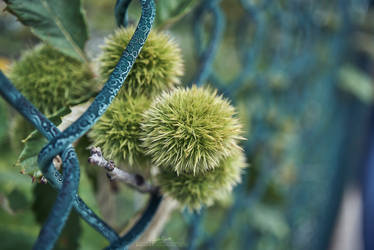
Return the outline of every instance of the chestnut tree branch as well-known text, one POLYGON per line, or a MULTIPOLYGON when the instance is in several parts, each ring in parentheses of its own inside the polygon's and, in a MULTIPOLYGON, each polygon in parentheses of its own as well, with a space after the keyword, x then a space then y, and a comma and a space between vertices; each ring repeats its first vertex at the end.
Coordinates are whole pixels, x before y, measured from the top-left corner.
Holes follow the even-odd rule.
POLYGON ((103 168, 107 171, 107 176, 111 181, 114 180, 122 181, 131 187, 143 193, 150 193, 157 192, 158 188, 145 181, 144 177, 138 174, 129 173, 129 172, 119 169, 112 160, 106 160, 103 155, 100 147, 92 147, 90 150, 90 156, 87 161, 92 165, 96 165, 103 168))

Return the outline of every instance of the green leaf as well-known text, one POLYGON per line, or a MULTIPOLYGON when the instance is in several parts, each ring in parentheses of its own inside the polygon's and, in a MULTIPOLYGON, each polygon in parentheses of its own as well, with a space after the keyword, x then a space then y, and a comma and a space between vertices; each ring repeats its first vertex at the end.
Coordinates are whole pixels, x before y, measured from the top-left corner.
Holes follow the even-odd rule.
POLYGON ((369 75, 364 72, 359 70, 352 66, 344 66, 339 72, 339 77, 340 81, 338 86, 345 91, 350 93, 356 97, 363 102, 369 104, 373 102, 374 98, 374 84, 372 80, 369 75))
MULTIPOLYGON (((42 174, 38 167, 37 161, 37 157, 42 148, 48 143, 47 139, 40 133, 35 129, 27 138, 23 140, 24 147, 15 165, 21 168, 21 173, 26 174, 39 180, 42 176, 42 174)), ((71 111, 69 107, 64 107, 54 114, 49 117, 48 118, 57 126, 62 123, 62 117, 68 115, 71 111)))
POLYGON ((266 235, 271 235, 278 239, 284 239, 288 235, 290 230, 284 215, 280 211, 273 207, 271 207, 261 204, 256 204, 252 209, 250 216, 250 224, 255 230, 265 234, 266 235))
POLYGON ((156 18, 158 26, 159 24, 160 29, 164 29, 170 26, 178 21, 190 12, 197 5, 199 1, 197 0, 182 0, 178 1, 172 0, 160 0, 162 1, 157 1, 156 6, 157 10, 156 14, 157 16, 156 18))
POLYGON ((61 124, 63 120, 64 119, 62 118, 71 113, 71 109, 68 107, 63 107, 55 113, 48 117, 49 120, 57 126, 61 124))
POLYGON ((41 178, 42 174, 38 167, 37 160, 38 153, 39 153, 43 146, 47 144, 48 141, 37 131, 35 130, 22 142, 25 144, 23 149, 16 163, 16 166, 21 168, 21 173, 26 174, 32 177, 39 178, 41 178))
POLYGON ((5 0, 7 5, 6 10, 14 15, 25 25, 31 27, 33 33, 41 39, 46 42, 65 53, 69 55, 84 61, 87 61, 84 51, 84 45, 88 38, 88 34, 85 20, 83 14, 81 2, 80 0, 5 0))

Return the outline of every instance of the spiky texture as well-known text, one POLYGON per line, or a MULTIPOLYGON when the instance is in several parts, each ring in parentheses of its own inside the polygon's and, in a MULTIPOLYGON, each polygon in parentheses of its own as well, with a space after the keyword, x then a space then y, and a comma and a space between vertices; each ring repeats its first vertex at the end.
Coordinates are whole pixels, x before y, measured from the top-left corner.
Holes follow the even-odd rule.
POLYGON ((144 132, 143 145, 147 154, 151 156, 153 164, 166 168, 171 168, 177 173, 183 172, 202 173, 213 169, 218 166, 221 159, 229 156, 232 148, 238 148, 237 143, 240 138, 241 128, 238 119, 234 117, 235 111, 228 101, 221 96, 217 96, 217 92, 210 89, 193 87, 189 89, 178 88, 172 91, 166 92, 156 98, 149 109, 144 113, 144 122, 142 128, 144 132))
POLYGON ((180 173, 178 175, 175 171, 168 169, 161 169, 157 179, 162 191, 189 208, 194 210, 199 209, 203 205, 211 206, 215 201, 225 199, 230 193, 234 185, 240 182, 241 178, 241 171, 246 165, 245 158, 243 152, 235 148, 230 156, 221 160, 219 166, 204 173, 194 175, 191 173, 180 173))
POLYGON ((139 96, 135 98, 127 95, 126 97, 116 98, 109 108, 95 125, 89 135, 92 140, 94 145, 102 148, 104 155, 108 158, 120 162, 125 162, 130 164, 143 165, 148 158, 144 155, 144 150, 141 146, 141 129, 140 125, 143 120, 142 114, 150 105, 150 99, 145 96, 139 96))
POLYGON ((48 45, 42 44, 25 53, 19 61, 12 65, 9 76, 16 88, 42 112, 48 115, 53 113, 65 106, 71 104, 92 92, 93 84, 92 80, 93 75, 87 66, 75 59, 62 53, 48 45))
MULTIPOLYGON (((174 41, 165 33, 151 30, 145 44, 135 62, 120 92, 121 93, 126 93, 133 96, 144 94, 150 96, 160 93, 161 91, 172 87, 180 82, 179 77, 183 75, 183 63, 180 49, 174 41)), ((103 53, 99 59, 100 63, 100 73, 104 78, 108 78, 110 74, 113 70, 130 40, 134 32, 135 28, 131 26, 130 27, 117 29, 114 34, 108 37, 105 44, 102 49, 103 53)))

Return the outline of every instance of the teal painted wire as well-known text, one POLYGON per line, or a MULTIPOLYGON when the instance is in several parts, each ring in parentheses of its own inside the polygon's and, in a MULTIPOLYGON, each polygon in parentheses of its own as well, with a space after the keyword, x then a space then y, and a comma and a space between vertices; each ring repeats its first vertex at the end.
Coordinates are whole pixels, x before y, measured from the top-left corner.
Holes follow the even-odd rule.
POLYGON ((201 227, 203 227, 202 223, 204 215, 206 209, 205 208, 201 208, 201 210, 197 212, 193 212, 189 217, 190 217, 189 225, 187 235, 187 245, 185 249, 188 250, 195 250, 198 245, 198 240, 202 234, 203 228, 201 227))
POLYGON ((131 2, 131 0, 117 0, 115 6, 115 15, 116 23, 118 27, 123 26, 125 27, 128 26, 128 16, 127 12, 129 5, 131 2))
POLYGON ((63 181, 62 186, 58 193, 57 197, 49 214, 46 221, 43 225, 38 237, 32 249, 52 249, 60 234, 63 228, 73 206, 74 199, 77 194, 79 183, 79 163, 75 152, 72 147, 67 147, 63 152, 61 156, 62 160, 63 168, 62 170, 63 174, 63 181))
POLYGON ((105 249, 110 250, 116 250, 122 249, 120 250, 128 249, 128 246, 134 242, 147 228, 158 208, 161 202, 162 198, 162 196, 157 192, 156 192, 152 194, 152 195, 146 210, 143 213, 141 217, 135 225, 122 237, 105 249))
MULTIPOLYGON (((18 111, 22 114, 37 128, 39 132, 49 140, 58 135, 60 132, 52 122, 51 122, 42 114, 19 93, 0 70, 0 94, 18 111)), ((119 237, 116 232, 112 229, 104 222, 82 201, 78 195, 76 195, 73 206, 81 216, 82 218, 111 242, 115 241, 119 237)), ((62 189, 63 177, 52 164, 50 166, 43 174, 51 185, 58 190, 62 189)), ((68 150, 72 149, 70 146, 68 150)))
MULTIPOLYGON (((70 147, 67 147, 62 154, 62 160, 64 165, 63 172, 64 179, 62 185, 52 209, 52 211, 49 215, 39 234, 37 241, 34 245, 33 249, 52 249, 52 248, 60 233, 72 207, 74 198, 77 192, 79 177, 79 168, 76 168, 77 160, 74 150, 70 147)), ((15 108, 21 113, 31 122, 35 124, 38 130, 43 131, 43 134, 51 137, 48 132, 46 132, 49 127, 53 126, 53 124, 46 120, 43 115, 18 92, 5 77, 1 71, 0 74, 0 91, 2 96, 15 108)), ((52 130, 55 135, 57 130, 52 130)))
MULTIPOLYGON (((231 82, 222 82, 213 70, 209 78, 209 82, 228 98, 232 99, 235 103, 235 98, 237 93, 246 82, 249 76, 253 76, 257 73, 255 66, 257 62, 255 59, 260 53, 263 46, 266 32, 265 25, 266 27, 266 19, 263 13, 269 2, 270 1, 265 1, 259 5, 261 6, 255 6, 246 2, 243 8, 247 13, 238 24, 236 40, 238 52, 238 56, 240 57, 242 64, 242 69, 236 77, 231 82), (250 48, 248 48, 246 43, 243 40, 243 34, 246 34, 250 21, 253 21, 253 25, 255 25, 255 33, 251 42, 250 48)), ((195 32, 196 42, 194 43, 200 43, 199 32, 195 32)))
POLYGON ((219 6, 220 0, 205 0, 197 9, 195 13, 194 23, 195 45, 198 55, 199 62, 198 65, 198 71, 191 84, 195 84, 198 86, 204 85, 206 81, 211 73, 214 60, 224 31, 224 22, 225 24, 224 16, 219 6), (211 35, 210 40, 206 48, 202 49, 202 35, 203 31, 202 28, 203 16, 208 13, 212 13, 214 21, 212 30, 210 31, 211 35))
MULTIPOLYGON (((260 10, 248 6, 246 10, 249 16, 253 19, 256 31, 254 35, 253 42, 250 48, 244 47, 244 43, 242 42, 242 46, 237 46, 239 55, 243 54, 245 56, 242 61, 243 61, 243 67, 241 71, 235 78, 232 82, 228 83, 229 95, 234 96, 236 91, 240 90, 245 83, 249 76, 255 72, 254 67, 256 61, 256 57, 260 54, 263 44, 264 46, 266 20, 260 10)), ((246 16, 243 21, 243 25, 239 22, 239 28, 237 32, 237 42, 243 39, 243 33, 245 34, 250 20, 248 16, 246 16)))
MULTIPOLYGON (((125 235, 121 237, 110 245, 110 246, 106 248, 107 250, 124 249, 128 249, 128 246, 134 242, 146 229, 154 216, 161 202, 162 198, 158 191, 152 194, 148 205, 145 211, 137 222, 125 235)), ((119 26, 124 25, 122 26, 127 26, 127 12, 128 6, 131 1, 132 0, 124 1, 118 0, 116 6, 115 13, 120 13, 122 10, 122 16, 116 14, 117 24, 119 26), (120 22, 123 21, 123 23, 120 22)), ((153 10, 153 19, 155 14, 155 6, 152 0, 153 10)))

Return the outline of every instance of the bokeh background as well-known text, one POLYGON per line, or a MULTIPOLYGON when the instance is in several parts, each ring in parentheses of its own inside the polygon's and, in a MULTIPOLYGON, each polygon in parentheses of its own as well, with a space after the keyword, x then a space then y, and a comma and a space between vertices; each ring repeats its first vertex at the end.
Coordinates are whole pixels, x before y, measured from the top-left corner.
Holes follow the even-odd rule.
MULTIPOLYGON (((205 1, 191 1, 191 6, 172 20, 170 14, 179 1, 157 0, 157 14, 155 28, 167 30, 181 46, 185 64, 184 85, 195 83, 203 64, 204 54, 213 38, 216 53, 212 54, 212 64, 203 81, 215 87, 237 107, 245 128, 247 140, 243 143, 250 166, 243 176, 243 182, 235 189, 231 200, 204 209, 198 214, 174 210, 161 233, 149 249, 252 249, 256 250, 289 249, 369 250, 374 248, 374 169, 374 133, 373 105, 374 96, 374 0, 285 0, 277 1, 255 0, 222 0, 219 5, 222 12, 220 18, 211 13, 202 13, 200 5, 205 1)), ((14 166, 20 151, 12 134, 17 114, 0 98, 0 249, 30 249, 55 199, 55 191, 47 185, 34 183, 14 166)), ((89 142, 84 136, 77 146, 82 170, 79 192, 85 201, 118 231, 124 231, 140 212, 148 197, 121 185, 109 186, 104 173, 87 164, 89 142)), ((22 53, 40 42, 30 31, 7 12, 0 12, 0 69, 6 72, 22 53)), ((106 36, 112 33, 116 26, 114 15, 114 0, 83 0, 90 36, 85 49, 94 63, 106 36)), ((55 249, 101 249, 108 243, 73 212, 55 249)), ((136 23, 140 14, 139 4, 133 0, 129 13, 129 23, 136 23)), ((0 9, 5 9, 5 3, 0 1, 0 9)))

